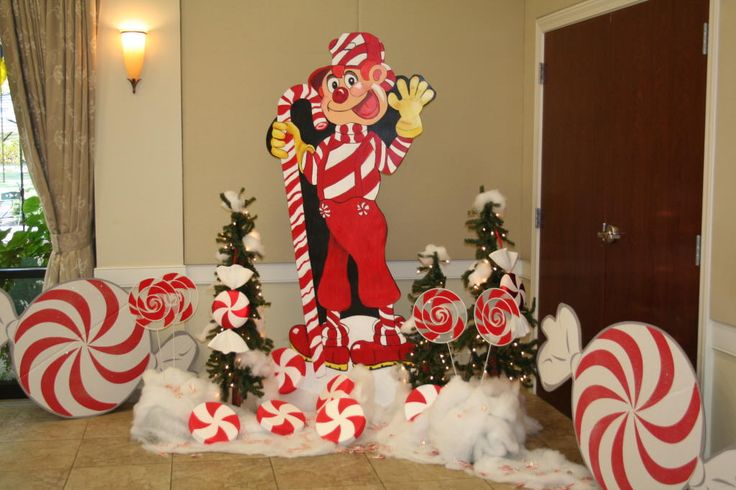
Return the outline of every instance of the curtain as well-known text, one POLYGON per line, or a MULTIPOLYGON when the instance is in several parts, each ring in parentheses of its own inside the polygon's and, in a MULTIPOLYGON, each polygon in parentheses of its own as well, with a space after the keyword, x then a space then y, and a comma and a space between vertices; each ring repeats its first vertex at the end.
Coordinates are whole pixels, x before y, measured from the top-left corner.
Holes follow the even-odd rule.
POLYGON ((3 44, 11 93, 21 139, 32 180, 41 200, 51 236, 52 250, 44 283, 45 289, 58 283, 91 276, 93 272, 93 229, 94 62, 97 18, 95 0, 0 0, 0 38, 3 44))

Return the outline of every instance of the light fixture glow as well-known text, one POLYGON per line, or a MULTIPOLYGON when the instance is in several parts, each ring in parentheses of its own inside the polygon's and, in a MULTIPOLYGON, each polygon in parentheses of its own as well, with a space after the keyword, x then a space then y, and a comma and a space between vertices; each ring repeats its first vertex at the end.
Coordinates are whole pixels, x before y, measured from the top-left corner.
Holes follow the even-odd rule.
POLYGON ((144 31, 125 30, 127 31, 121 31, 121 38, 124 61, 129 82, 131 83, 133 93, 135 93, 137 84, 141 81, 140 75, 142 70, 146 41, 147 33, 144 31))

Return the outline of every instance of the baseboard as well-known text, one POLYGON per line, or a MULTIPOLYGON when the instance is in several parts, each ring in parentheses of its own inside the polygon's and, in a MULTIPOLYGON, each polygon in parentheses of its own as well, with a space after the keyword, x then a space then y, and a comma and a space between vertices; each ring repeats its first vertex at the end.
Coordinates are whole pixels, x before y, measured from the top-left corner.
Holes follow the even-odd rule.
MULTIPOLYGON (((201 265, 169 265, 118 267, 99 267, 95 269, 95 277, 107 280, 123 287, 132 287, 144 278, 157 277, 169 272, 176 272, 188 275, 197 285, 209 285, 214 281, 215 264, 203 264, 201 265)), ((297 279, 295 263, 288 263, 258 263, 256 267, 260 275, 262 283, 295 283, 297 279)), ((389 261, 388 266, 395 280, 413 280, 417 278, 417 261, 389 261)), ((445 274, 450 279, 459 279, 466 270, 473 264, 473 260, 458 260, 442 266, 445 274)), ((529 261, 519 260, 515 268, 515 273, 528 280, 531 269, 529 261)))

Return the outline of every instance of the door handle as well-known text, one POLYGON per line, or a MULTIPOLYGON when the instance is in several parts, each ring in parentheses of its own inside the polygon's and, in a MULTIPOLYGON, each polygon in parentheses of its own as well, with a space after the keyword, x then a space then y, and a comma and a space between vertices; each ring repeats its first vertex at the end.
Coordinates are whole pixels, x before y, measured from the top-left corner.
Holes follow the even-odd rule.
POLYGON ((602 223, 602 230, 596 234, 603 244, 611 244, 615 242, 621 238, 623 234, 617 226, 605 223, 602 223))

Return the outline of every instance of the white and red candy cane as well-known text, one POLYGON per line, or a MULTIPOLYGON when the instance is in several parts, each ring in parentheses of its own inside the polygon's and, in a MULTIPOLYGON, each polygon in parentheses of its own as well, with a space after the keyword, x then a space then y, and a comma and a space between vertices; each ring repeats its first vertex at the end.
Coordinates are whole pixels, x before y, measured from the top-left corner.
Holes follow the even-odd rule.
POLYGON ((515 299, 502 289, 498 288, 485 290, 478 298, 474 310, 474 318, 476 327, 483 340, 495 346, 503 346, 508 344, 513 340, 515 328, 520 315, 520 311, 515 299))
POLYGON ((433 384, 425 384, 417 387, 410 392, 405 401, 404 408, 405 416, 407 421, 413 421, 433 404, 442 388, 441 386, 433 384))
POLYGON ((427 340, 434 343, 448 343, 460 337, 467 325, 467 311, 464 303, 460 297, 450 290, 442 288, 435 288, 424 292, 416 300, 412 312, 417 331, 427 340))
POLYGON ((256 415, 257 420, 262 427, 270 432, 279 435, 288 436, 303 429, 306 424, 306 417, 304 413, 295 406, 284 401, 278 400, 271 400, 265 402, 258 407, 256 415))
POLYGON ((63 417, 78 417, 96 415, 112 410, 122 403, 138 385, 141 376, 151 362, 149 333, 137 324, 127 307, 127 293, 116 285, 97 279, 72 281, 43 292, 23 314, 15 331, 11 336, 11 349, 13 364, 21 386, 31 399, 47 410, 63 417))
POLYGON ((222 403, 216 402, 205 402, 195 407, 191 413, 189 419, 189 430, 195 440, 204 444, 209 444, 232 441, 237 437, 240 430, 240 422, 238 417, 232 408, 222 403))
MULTIPOLYGON (((281 160, 282 169, 286 193, 290 223, 306 329, 308 333, 319 328, 319 322, 314 281, 309 252, 303 202, 303 197, 299 175, 300 174, 293 137, 287 133, 283 150, 287 152, 287 157, 281 160)), ((321 100, 317 91, 307 84, 302 84, 290 88, 280 97, 277 108, 277 122, 287 122, 291 120, 291 107, 298 100, 305 99, 309 101, 311 106, 314 126, 319 130, 324 129, 327 125, 327 121, 320 107, 321 100)), ((323 344, 321 335, 313 335, 310 347, 310 351, 314 371, 319 376, 323 376, 325 371, 324 362, 323 344)))
POLYGON ((326 402, 332 399, 347 396, 351 394, 355 387, 354 381, 344 374, 334 376, 327 384, 325 388, 316 400, 316 410, 319 411, 326 402))
POLYGON ((593 475, 603 488, 684 489, 697 466, 702 447, 704 421, 700 394, 695 374, 687 358, 677 343, 661 329, 638 323, 620 323, 607 328, 588 344, 573 371, 573 422, 581 453, 593 475))
POLYGON ((212 312, 214 320, 221 326, 228 329, 238 328, 246 323, 250 312, 250 308, 249 301, 243 293, 237 290, 226 290, 218 294, 212 304, 212 312))
POLYGON ((348 444, 360 437, 366 425, 366 418, 362 408, 357 401, 349 397, 341 397, 327 401, 322 408, 318 411, 315 424, 315 429, 320 437, 338 444, 348 444))
POLYGON ((284 394, 290 393, 296 390, 306 374, 306 364, 303 358, 295 351, 289 348, 280 348, 272 351, 271 356, 274 363, 274 375, 278 383, 279 389, 279 393, 284 394))

